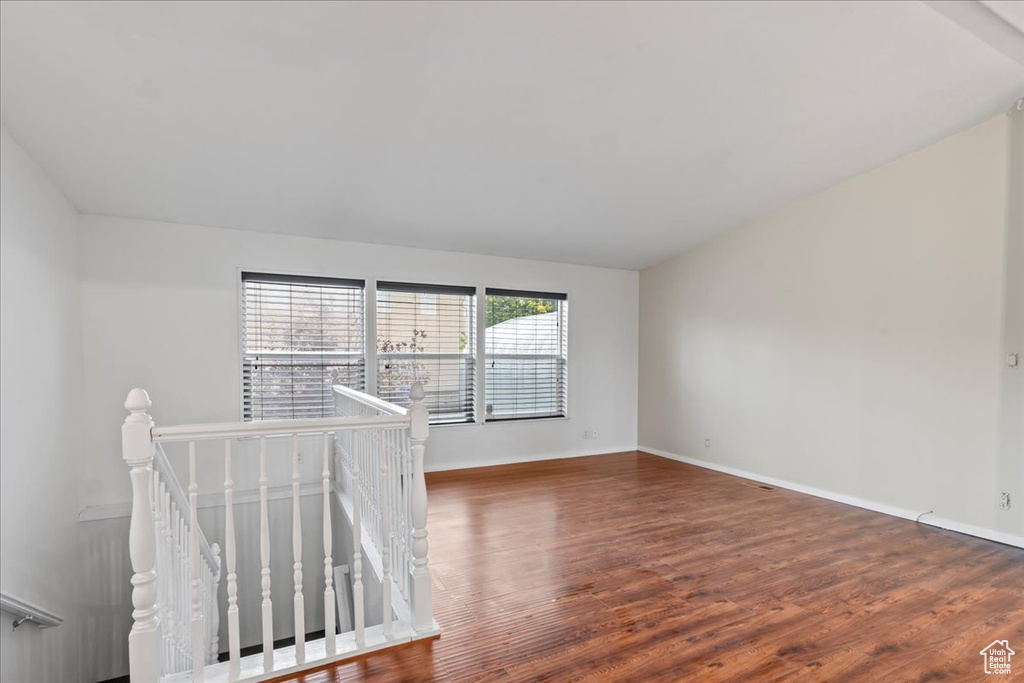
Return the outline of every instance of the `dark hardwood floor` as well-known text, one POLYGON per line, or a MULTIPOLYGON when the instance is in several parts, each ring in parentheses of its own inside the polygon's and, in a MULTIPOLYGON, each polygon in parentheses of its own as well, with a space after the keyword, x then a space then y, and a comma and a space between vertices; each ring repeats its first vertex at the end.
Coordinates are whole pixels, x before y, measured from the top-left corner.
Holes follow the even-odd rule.
POLYGON ((1024 551, 781 489, 765 490, 746 480, 632 451, 605 456, 428 474, 430 550, 436 617, 444 632, 439 640, 405 646, 285 680, 319 683, 342 681, 773 681, 923 681, 1024 680, 1024 551), (980 650, 998 637, 1019 652, 1013 678, 984 675, 980 650))

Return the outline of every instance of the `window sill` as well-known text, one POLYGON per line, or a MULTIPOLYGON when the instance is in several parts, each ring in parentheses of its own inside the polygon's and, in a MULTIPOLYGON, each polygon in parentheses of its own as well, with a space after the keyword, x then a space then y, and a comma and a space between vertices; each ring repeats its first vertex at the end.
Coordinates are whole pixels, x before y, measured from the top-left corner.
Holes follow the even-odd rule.
POLYGON ((441 429, 459 428, 468 426, 503 425, 511 425, 541 423, 552 422, 567 421, 571 419, 568 415, 560 417, 551 417, 503 420, 479 421, 469 422, 451 423, 433 424, 429 426, 430 430, 441 429))

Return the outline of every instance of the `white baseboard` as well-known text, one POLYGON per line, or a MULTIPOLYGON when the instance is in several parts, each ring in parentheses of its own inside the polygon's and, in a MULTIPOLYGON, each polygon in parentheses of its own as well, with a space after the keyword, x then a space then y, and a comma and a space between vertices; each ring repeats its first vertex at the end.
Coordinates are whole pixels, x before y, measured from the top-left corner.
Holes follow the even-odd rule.
MULTIPOLYGON (((644 446, 637 446, 637 450, 661 457, 790 490, 909 520, 916 520, 924 511, 917 511, 824 490, 715 463, 644 446)), ((1017 547, 1024 548, 1024 537, 938 517, 928 515, 921 519, 920 523, 1017 547)))
POLYGON ((595 450, 560 451, 552 453, 533 454, 492 458, 485 461, 478 460, 450 463, 429 463, 430 456, 428 452, 425 472, 437 472, 524 463, 602 455, 620 452, 631 452, 637 449, 635 443, 618 447, 608 447, 595 450))

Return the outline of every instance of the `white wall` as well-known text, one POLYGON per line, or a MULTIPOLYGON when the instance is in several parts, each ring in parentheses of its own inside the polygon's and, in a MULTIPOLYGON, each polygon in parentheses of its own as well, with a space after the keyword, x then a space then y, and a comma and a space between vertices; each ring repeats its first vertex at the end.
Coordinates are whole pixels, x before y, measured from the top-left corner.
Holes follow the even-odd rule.
POLYGON ((1016 511, 1010 516, 999 515, 997 528, 1011 530, 1014 518, 1024 529, 1024 111, 1018 110, 1010 116, 1010 154, 1008 180, 1007 224, 1004 255, 1003 318, 1003 356, 1008 358, 1011 353, 1016 353, 1019 359, 1016 369, 1007 364, 1001 365, 1000 455, 997 476, 1000 491, 1016 492, 1016 497, 1011 499, 1011 504, 1016 511))
POLYGON ((641 273, 639 442, 641 446, 889 507, 908 515, 933 510, 929 518, 976 531, 988 530, 1019 543, 1024 532, 1024 493, 1019 476, 1000 477, 1024 453, 1001 450, 999 434, 1005 288, 1008 122, 1002 116, 734 230, 716 240, 641 273), (996 509, 997 491, 1010 491, 1017 503, 1009 513, 996 509))
POLYGON ((5 613, 0 621, 0 678, 6 683, 41 683, 79 680, 78 656, 81 631, 75 586, 77 545, 78 481, 80 455, 81 358, 77 271, 77 213, 3 127, 0 131, 0 389, 0 580, 3 590, 65 617, 63 625, 43 630, 27 623, 12 633, 11 617, 5 613))

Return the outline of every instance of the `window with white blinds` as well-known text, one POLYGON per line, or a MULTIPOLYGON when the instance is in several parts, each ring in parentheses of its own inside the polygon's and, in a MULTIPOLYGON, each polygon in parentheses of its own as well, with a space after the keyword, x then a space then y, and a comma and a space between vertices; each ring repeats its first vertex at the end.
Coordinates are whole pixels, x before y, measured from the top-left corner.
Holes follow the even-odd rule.
POLYGON ((423 384, 431 423, 473 422, 475 411, 476 369, 475 362, 475 325, 476 305, 475 288, 390 282, 377 282, 376 318, 377 346, 377 393, 380 398, 401 406, 409 406, 409 389, 417 380, 423 384))
POLYGON ((319 418, 333 415, 332 384, 341 384, 362 391, 365 386, 364 322, 364 281, 356 280, 277 275, 243 272, 242 276, 243 292, 243 414, 245 420, 319 418))
POLYGON ((486 390, 486 421, 563 417, 567 415, 567 296, 563 294, 488 288, 486 292, 485 382, 486 390))

